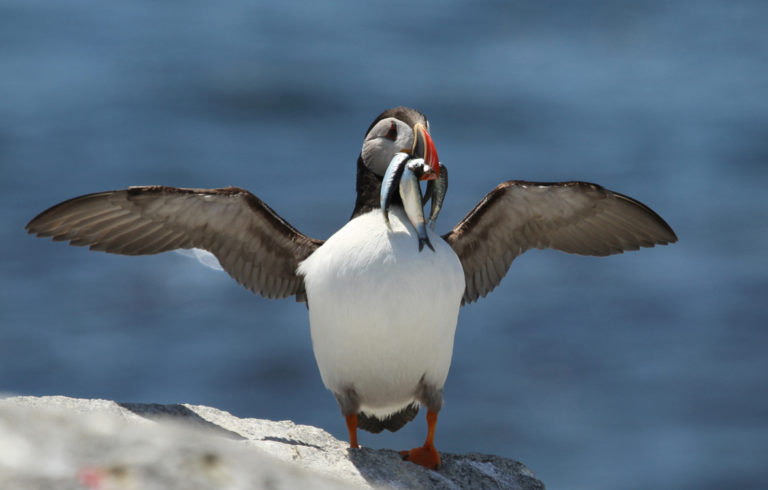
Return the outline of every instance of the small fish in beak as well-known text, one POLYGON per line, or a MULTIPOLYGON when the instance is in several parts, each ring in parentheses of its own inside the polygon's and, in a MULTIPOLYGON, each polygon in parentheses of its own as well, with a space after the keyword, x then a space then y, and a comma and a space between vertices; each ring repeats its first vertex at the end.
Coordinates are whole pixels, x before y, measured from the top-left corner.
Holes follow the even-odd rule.
POLYGON ((439 176, 433 180, 429 180, 422 203, 423 207, 431 198, 432 202, 430 214, 428 221, 429 226, 434 230, 436 220, 440 212, 448 187, 448 175, 447 168, 443 165, 439 163, 439 176))
POLYGON ((399 152, 391 160, 383 178, 380 197, 380 206, 383 212, 385 222, 388 228, 391 229, 388 215, 389 205, 394 194, 399 187, 400 181, 407 162, 411 158, 409 154, 404 152, 399 152))
POLYGON ((429 239, 427 234, 426 225, 423 213, 421 189, 420 190, 419 181, 423 175, 430 170, 428 165, 421 159, 413 159, 406 164, 400 180, 399 188, 405 211, 418 236, 418 243, 419 251, 422 250, 425 244, 434 252, 434 248, 429 239))
MULTIPOLYGON (((419 181, 424 179, 425 175, 434 174, 434 169, 421 158, 412 158, 408 153, 402 152, 394 156, 385 173, 381 187, 380 204, 386 225, 390 227, 388 212, 391 201, 396 189, 398 189, 408 219, 417 233, 419 241, 419 252, 423 249, 425 244, 434 251, 426 230, 426 224, 423 213, 423 201, 419 181)), ((440 191, 435 191, 436 196, 440 196, 440 191)), ((441 204, 442 197, 436 197, 441 204)))

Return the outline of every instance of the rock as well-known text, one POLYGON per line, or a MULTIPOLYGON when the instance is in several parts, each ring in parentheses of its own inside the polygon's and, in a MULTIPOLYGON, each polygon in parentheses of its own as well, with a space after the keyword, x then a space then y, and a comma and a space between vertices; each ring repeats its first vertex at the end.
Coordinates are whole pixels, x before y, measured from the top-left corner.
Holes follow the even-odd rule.
POLYGON ((226 412, 205 406, 119 403, 103 400, 76 399, 58 396, 26 397, 0 399, 0 488, 9 489, 41 490, 56 489, 205 489, 209 488, 258 489, 430 488, 483 489, 504 488, 525 490, 544 489, 544 485, 522 463, 490 455, 474 454, 458 455, 443 453, 443 465, 439 471, 431 471, 402 460, 396 451, 367 449, 353 450, 323 430, 290 422, 238 418, 226 412))

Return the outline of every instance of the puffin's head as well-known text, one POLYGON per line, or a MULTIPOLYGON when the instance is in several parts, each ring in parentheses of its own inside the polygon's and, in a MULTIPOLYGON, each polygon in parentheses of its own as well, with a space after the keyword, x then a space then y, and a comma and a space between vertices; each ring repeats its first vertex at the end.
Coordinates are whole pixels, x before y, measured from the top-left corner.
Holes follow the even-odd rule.
POLYGON ((429 124, 425 116, 420 112, 414 109, 406 107, 397 107, 383 112, 373 121, 366 134, 363 144, 361 155, 364 165, 378 176, 383 177, 393 157, 399 152, 406 152, 417 158, 423 158, 433 171, 424 174, 421 180, 432 180, 437 178, 440 172, 439 161, 436 149, 429 133, 429 124))

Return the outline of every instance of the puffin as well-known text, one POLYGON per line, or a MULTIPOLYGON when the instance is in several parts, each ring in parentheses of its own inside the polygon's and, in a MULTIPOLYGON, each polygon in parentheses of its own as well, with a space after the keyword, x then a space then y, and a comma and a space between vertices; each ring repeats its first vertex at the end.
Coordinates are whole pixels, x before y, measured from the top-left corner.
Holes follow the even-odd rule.
POLYGON ((421 406, 426 407, 427 435, 423 445, 401 453, 404 459, 433 470, 440 467, 440 457, 434 442, 438 414, 443 404, 443 389, 449 370, 460 307, 489 294, 502 280, 514 259, 529 249, 554 249, 573 254, 605 256, 678 241, 674 231, 657 213, 639 201, 596 184, 579 181, 550 182, 506 181, 494 188, 452 229, 441 236, 430 227, 417 227, 409 211, 431 200, 440 208, 435 188, 447 189, 447 169, 440 162, 426 116, 415 108, 397 107, 382 112, 367 129, 357 161, 356 198, 351 217, 343 227, 323 241, 301 233, 255 195, 239 187, 205 189, 158 186, 138 186, 74 197, 42 212, 25 226, 29 233, 97 251, 126 255, 146 255, 181 249, 203 249, 214 255, 227 273, 248 290, 268 298, 294 298, 307 306, 313 350, 323 383, 335 396, 348 429, 350 448, 358 448, 358 428, 369 432, 396 431, 415 418, 421 406), (423 201, 414 206, 414 198, 392 189, 392 162, 416 160, 420 184, 427 180, 423 201))

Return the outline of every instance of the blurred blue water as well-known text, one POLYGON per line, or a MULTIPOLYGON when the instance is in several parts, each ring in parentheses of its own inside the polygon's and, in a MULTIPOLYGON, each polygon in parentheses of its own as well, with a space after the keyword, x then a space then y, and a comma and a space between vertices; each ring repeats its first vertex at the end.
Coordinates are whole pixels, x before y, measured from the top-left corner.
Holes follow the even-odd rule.
MULTIPOLYGON (((251 189, 305 234, 327 238, 352 212, 355 162, 365 128, 382 109, 404 103, 428 114, 440 157, 451 168, 451 189, 438 228, 448 230, 495 184, 507 179, 592 181, 642 200, 660 213, 678 232, 679 244, 608 258, 587 258, 535 250, 516 260, 502 285, 485 300, 463 309, 436 442, 442 450, 491 452, 522 460, 553 489, 762 489, 768 476, 767 240, 768 126, 768 4, 758 1, 710 2, 473 2, 299 3, 138 1, 120 4, 86 1, 3 0, 0 9, 0 235, 5 246, 0 269, 0 390, 28 394, 58 394, 149 402, 190 402, 217 406, 242 416, 284 419, 318 425, 343 438, 346 433, 333 397, 324 390, 313 360, 304 306, 288 301, 271 302, 251 295, 227 277, 176 254, 139 258, 110 256, 30 238, 22 228, 36 213, 61 200, 84 193, 141 184, 210 187, 237 185, 251 189)), ((404 448, 421 442, 425 426, 421 419, 394 435, 361 435, 364 446, 404 448)))

